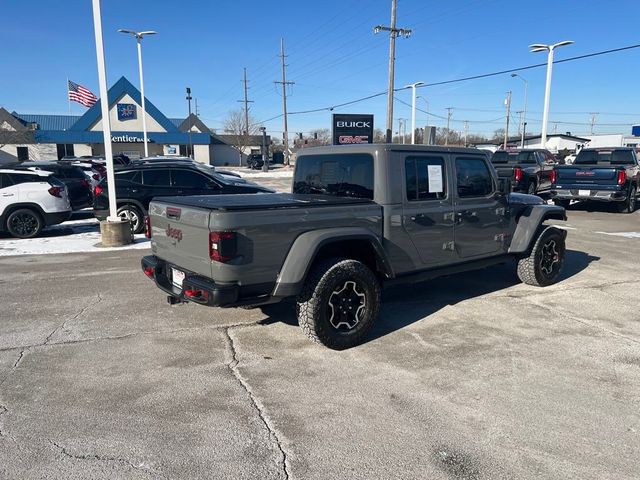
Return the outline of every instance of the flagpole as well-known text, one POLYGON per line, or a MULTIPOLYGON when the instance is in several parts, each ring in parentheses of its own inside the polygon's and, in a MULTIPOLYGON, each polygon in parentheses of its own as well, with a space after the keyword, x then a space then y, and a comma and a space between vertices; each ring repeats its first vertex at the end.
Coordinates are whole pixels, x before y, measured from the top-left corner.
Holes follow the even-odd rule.
POLYGON ((71 115, 71 101, 69 95, 69 79, 67 76, 67 85, 66 83, 67 91, 67 95, 68 105, 69 115, 71 115))

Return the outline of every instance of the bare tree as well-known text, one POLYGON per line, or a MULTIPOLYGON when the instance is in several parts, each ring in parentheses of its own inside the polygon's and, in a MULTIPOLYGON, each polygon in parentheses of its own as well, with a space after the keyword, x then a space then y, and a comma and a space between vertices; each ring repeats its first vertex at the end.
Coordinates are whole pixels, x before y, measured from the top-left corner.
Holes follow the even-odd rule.
POLYGON ((308 143, 314 146, 331 145, 332 141, 330 129, 326 128, 322 128, 318 129, 315 129, 310 132, 310 137, 308 143))
POLYGON ((229 112, 224 122, 224 132, 230 134, 231 145, 238 151, 239 157, 239 164, 242 165, 242 156, 246 153, 245 150, 250 144, 251 136, 259 133, 259 126, 257 120, 250 115, 248 115, 248 124, 246 126, 244 110, 235 110, 229 112))

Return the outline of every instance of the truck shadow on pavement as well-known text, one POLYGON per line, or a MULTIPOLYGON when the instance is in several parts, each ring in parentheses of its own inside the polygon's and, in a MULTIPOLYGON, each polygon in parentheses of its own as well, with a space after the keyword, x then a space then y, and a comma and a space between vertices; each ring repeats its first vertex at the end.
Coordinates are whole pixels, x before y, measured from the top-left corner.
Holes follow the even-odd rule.
MULTIPOLYGON (((443 277, 423 282, 387 288, 383 291, 381 312, 379 320, 363 343, 366 343, 401 329, 435 313, 447 306, 454 305, 467 300, 503 290, 521 283, 517 276, 515 261, 479 270, 443 277)), ((581 251, 567 250, 564 267, 559 282, 563 282, 577 275, 588 267, 593 262, 601 259, 581 251)), ((297 325, 294 305, 290 302, 286 301, 281 303, 266 306, 263 310, 269 317, 258 323, 266 325, 280 321, 289 325, 297 325)))

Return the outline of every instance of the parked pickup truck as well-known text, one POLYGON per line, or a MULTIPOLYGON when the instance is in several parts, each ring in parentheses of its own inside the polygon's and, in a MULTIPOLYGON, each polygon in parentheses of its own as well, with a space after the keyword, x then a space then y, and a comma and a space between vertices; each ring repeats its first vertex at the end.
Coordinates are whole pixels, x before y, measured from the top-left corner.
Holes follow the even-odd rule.
POLYGON ((499 189, 499 181, 485 153, 472 149, 380 144, 323 147, 307 149, 297 157, 291 194, 233 195, 158 198, 151 202, 148 229, 153 254, 142 259, 142 270, 167 294, 170 304, 185 301, 211 306, 256 306, 296 297, 299 323, 310 339, 337 350, 358 344, 370 329, 379 313, 382 286, 404 282, 414 282, 516 260, 518 276, 526 283, 539 286, 551 285, 558 279, 564 261, 566 232, 542 222, 566 219, 564 207, 543 204, 540 197, 511 193, 508 181, 499 189))
POLYGON ((634 148, 584 148, 577 156, 572 165, 557 166, 554 170, 552 177, 551 197, 557 205, 568 206, 571 200, 609 202, 615 202, 618 209, 621 213, 631 213, 635 211, 638 192, 640 185, 640 168, 637 154, 634 148))
POLYGON ((521 192, 531 194, 537 194, 543 192, 548 192, 551 187, 551 177, 553 169, 557 162, 555 158, 549 151, 540 149, 516 149, 512 150, 500 150, 495 152, 492 157, 492 162, 498 174, 498 178, 506 178, 511 179, 514 192, 521 192))

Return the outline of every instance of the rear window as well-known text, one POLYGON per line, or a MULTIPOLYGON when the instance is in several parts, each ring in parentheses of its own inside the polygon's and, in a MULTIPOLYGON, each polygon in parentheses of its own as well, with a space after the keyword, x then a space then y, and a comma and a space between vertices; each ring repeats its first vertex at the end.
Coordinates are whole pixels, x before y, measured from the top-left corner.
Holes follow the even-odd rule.
POLYGON ((535 152, 516 152, 498 151, 493 154, 491 162, 494 164, 536 164, 535 152))
POLYGON ((126 172, 120 172, 116 173, 116 180, 121 181, 125 181, 137 184, 142 184, 142 176, 140 171, 128 171, 126 172))
POLYGON ((304 194, 323 194, 346 197, 373 199, 373 157, 368 154, 329 154, 325 155, 307 155, 299 157, 297 161, 294 179, 293 193, 304 194))
POLYGON ((162 170, 145 170, 143 173, 143 184, 149 186, 170 187, 170 172, 166 169, 162 170))
POLYGON ((582 150, 578 155, 572 164, 595 165, 599 164, 620 165, 630 165, 634 164, 634 159, 633 152, 629 150, 582 150))

